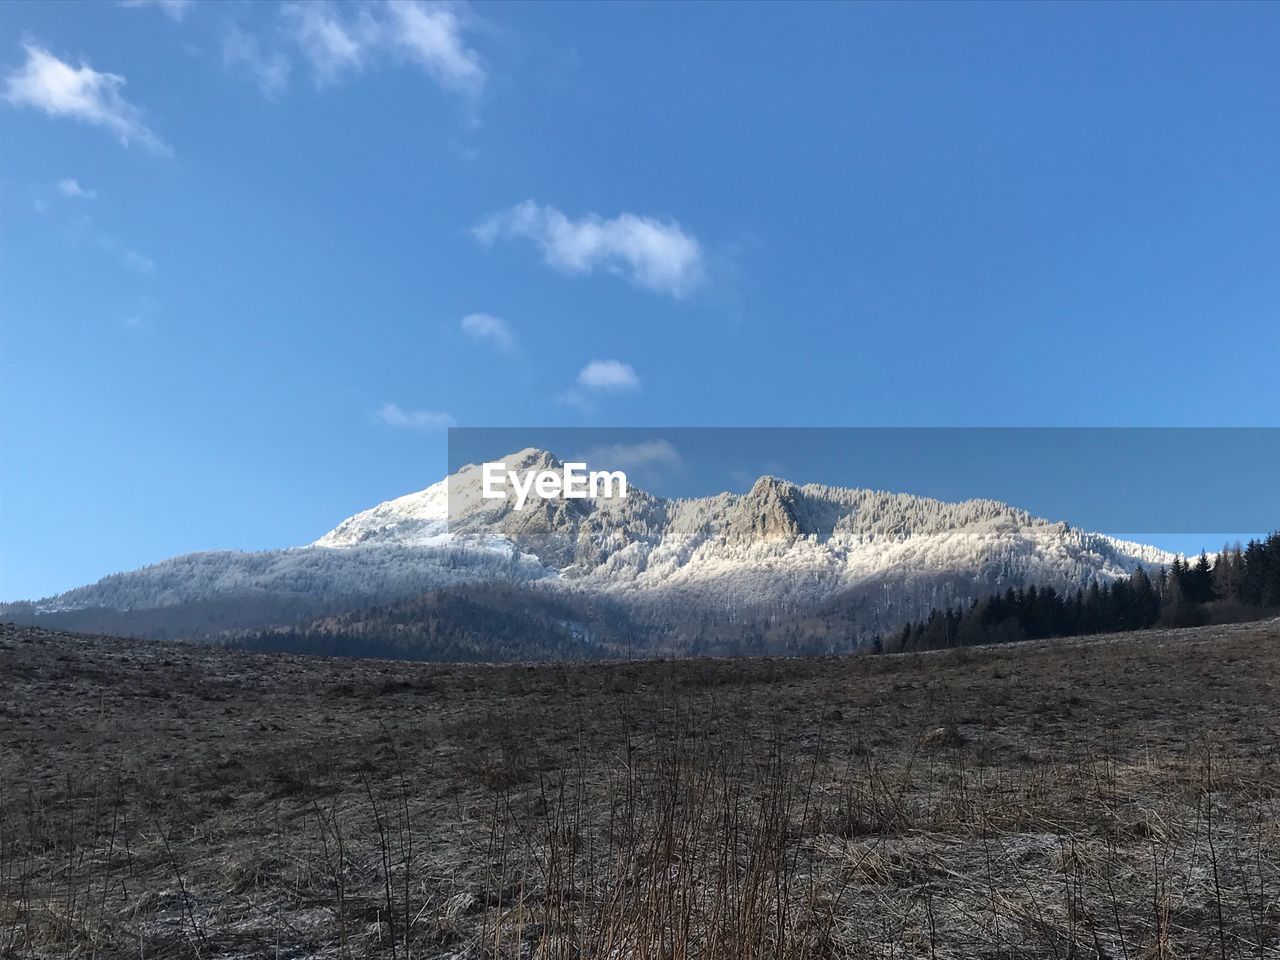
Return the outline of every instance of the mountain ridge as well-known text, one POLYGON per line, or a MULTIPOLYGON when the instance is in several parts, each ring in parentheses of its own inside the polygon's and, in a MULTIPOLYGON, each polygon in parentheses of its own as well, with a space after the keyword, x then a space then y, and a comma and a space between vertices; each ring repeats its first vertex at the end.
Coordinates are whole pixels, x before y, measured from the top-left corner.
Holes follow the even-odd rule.
MULTIPOLYGON (((197 633, 277 626, 440 590, 493 583, 607 598, 640 612, 647 623, 680 606, 682 618, 701 611, 744 619, 796 615, 844 596, 866 605, 869 628, 998 589, 1032 583, 1070 589, 1126 576, 1139 566, 1155 567, 1172 562, 1173 554, 1032 516, 1024 510, 992 500, 943 501, 906 494, 759 477, 748 491, 695 498, 661 498, 633 486, 623 497, 533 502, 518 511, 510 498, 493 502, 480 496, 480 466, 471 464, 422 490, 396 497, 350 516, 309 544, 270 552, 209 551, 175 557, 31 603, 5 605, 0 612, 29 621, 56 618, 92 628, 95 610, 115 624, 133 614, 152 634, 170 609, 175 628, 197 633), (225 610, 205 623, 176 612, 206 607, 225 610)), ((558 457, 529 447, 503 459, 511 469, 559 468, 558 457)))

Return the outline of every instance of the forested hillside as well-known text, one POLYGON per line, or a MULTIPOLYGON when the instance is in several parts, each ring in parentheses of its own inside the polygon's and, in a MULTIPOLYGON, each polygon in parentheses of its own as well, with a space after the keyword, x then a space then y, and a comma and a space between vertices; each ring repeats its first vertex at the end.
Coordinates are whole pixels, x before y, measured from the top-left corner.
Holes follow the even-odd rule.
POLYGON ((876 647, 888 651, 919 650, 1148 629, 1157 625, 1175 627, 1246 621, 1280 612, 1280 531, 1260 540, 1225 547, 1212 558, 1205 552, 1193 563, 1177 559, 1168 567, 1150 574, 1141 568, 1129 577, 1106 584, 1092 583, 1088 589, 1065 595, 1050 586, 1011 589, 979 599, 966 608, 934 609, 927 618, 909 624, 876 647))

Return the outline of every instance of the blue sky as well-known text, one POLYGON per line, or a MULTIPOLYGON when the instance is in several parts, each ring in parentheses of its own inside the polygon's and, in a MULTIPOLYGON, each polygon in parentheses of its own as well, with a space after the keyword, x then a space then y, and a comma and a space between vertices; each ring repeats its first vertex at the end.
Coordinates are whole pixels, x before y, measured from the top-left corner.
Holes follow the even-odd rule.
POLYGON ((1280 7, 1273 5, 656 5, 213 4, 0 4, 0 440, 0 598, 40 596, 180 552, 213 547, 259 548, 308 542, 354 511, 437 480, 445 467, 445 425, 979 426, 1277 425, 1280 354, 1280 7))

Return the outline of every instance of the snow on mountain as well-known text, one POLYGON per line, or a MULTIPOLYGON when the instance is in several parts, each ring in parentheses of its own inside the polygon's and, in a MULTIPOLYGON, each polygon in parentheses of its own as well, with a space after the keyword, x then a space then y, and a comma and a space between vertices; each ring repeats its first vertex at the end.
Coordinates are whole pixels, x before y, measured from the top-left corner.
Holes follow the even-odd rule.
MULTIPOLYGON (((424 491, 381 504, 346 521, 315 543, 325 546, 372 544, 412 546, 468 542, 538 557, 553 576, 541 582, 546 588, 605 593, 627 600, 663 602, 673 597, 689 602, 746 607, 811 604, 858 586, 877 584, 882 592, 910 592, 912 586, 946 580, 956 597, 1032 582, 1069 588, 1125 576, 1141 565, 1154 568, 1172 562, 1173 554, 1036 518, 1021 510, 988 499, 951 503, 903 494, 811 484, 803 487, 775 477, 761 477, 748 493, 669 501, 632 488, 626 498, 531 503, 517 511, 512 503, 481 499, 479 467, 469 466, 424 491)), ((529 449, 504 459, 511 469, 558 469, 562 464, 547 452, 529 449)), ((920 603, 939 598, 937 591, 924 591, 920 603)))
POLYGON ((54 613, 94 608, 121 610, 154 609, 225 598, 239 602, 272 598, 287 601, 318 600, 324 608, 407 596, 438 587, 488 580, 520 582, 548 576, 548 571, 536 560, 510 550, 481 549, 451 544, 428 548, 389 546, 356 546, 340 550, 307 547, 262 551, 208 551, 179 556, 129 572, 110 575, 96 582, 35 603, 37 613, 54 613))
MULTIPOLYGON (((510 504, 497 506, 481 497, 481 468, 477 465, 467 465, 454 474, 420 491, 384 502, 350 517, 310 545, 314 547, 341 548, 377 546, 415 548, 433 548, 450 545, 465 545, 471 548, 489 550, 510 556, 514 549, 512 539, 493 530, 497 520, 512 513, 510 504), (454 522, 451 529, 450 506, 452 502, 454 522)), ((558 466, 558 461, 542 451, 527 449, 504 458, 504 462, 510 469, 521 470, 558 466)))
MULTIPOLYGON (((306 547, 251 553, 220 551, 178 557, 38 602, 39 613, 88 609, 137 610, 222 600, 266 602, 275 597, 295 610, 388 601, 441 586, 480 582, 537 583, 541 588, 602 595, 658 611, 675 603, 717 609, 791 610, 854 592, 899 613, 1027 583, 1073 588, 1173 562, 1172 554, 1037 518, 999 502, 980 500, 950 503, 908 495, 760 478, 749 492, 680 500, 659 498, 632 487, 626 497, 530 502, 518 511, 513 502, 482 499, 480 467, 472 465, 426 488, 355 514, 306 547)), ((561 463, 545 451, 528 449, 505 458, 511 469, 558 468, 561 463)))
POLYGON ((432 547, 453 541, 448 529, 448 479, 433 484, 424 490, 381 503, 372 508, 353 515, 313 543, 314 547, 343 548, 372 545, 393 545, 409 547, 432 547))

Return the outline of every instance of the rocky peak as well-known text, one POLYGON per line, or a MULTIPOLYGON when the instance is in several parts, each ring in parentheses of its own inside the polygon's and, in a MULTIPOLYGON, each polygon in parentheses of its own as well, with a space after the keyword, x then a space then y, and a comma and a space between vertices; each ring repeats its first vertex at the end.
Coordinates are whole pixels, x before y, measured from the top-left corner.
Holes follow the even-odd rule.
POLYGON ((803 533, 800 517, 800 489, 791 482, 770 476, 761 476, 750 489, 732 508, 725 530, 726 541, 730 543, 752 543, 793 539, 803 533))
POLYGON ((536 470, 560 470, 564 467, 562 461, 551 452, 538 448, 530 447, 503 457, 501 461, 510 469, 519 471, 536 470))

